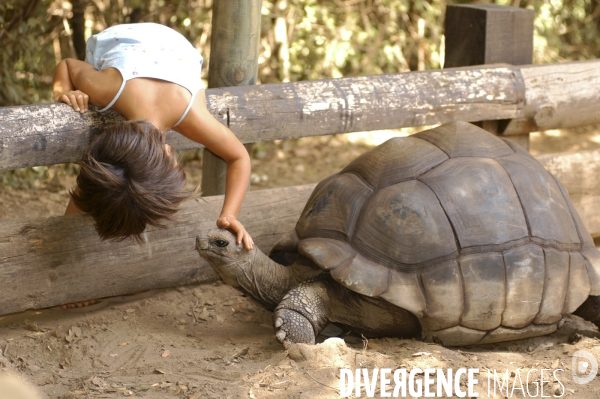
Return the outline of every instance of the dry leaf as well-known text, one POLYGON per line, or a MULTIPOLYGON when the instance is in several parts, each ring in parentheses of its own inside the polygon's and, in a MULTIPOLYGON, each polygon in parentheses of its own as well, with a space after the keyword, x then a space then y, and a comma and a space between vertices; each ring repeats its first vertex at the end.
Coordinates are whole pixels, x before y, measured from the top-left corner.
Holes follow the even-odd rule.
POLYGON ((161 357, 165 358, 165 357, 169 356, 171 352, 169 350, 165 350, 162 354, 161 357))

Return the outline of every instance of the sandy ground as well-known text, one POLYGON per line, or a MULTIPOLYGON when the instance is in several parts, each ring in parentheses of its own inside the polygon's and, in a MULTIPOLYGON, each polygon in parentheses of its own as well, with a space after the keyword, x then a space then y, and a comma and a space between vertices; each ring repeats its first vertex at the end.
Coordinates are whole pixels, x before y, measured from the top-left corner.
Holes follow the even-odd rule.
MULTIPOLYGON (((163 398, 335 398, 340 396, 340 369, 367 368, 371 377, 374 369, 442 369, 477 368, 475 391, 481 398, 533 397, 545 397, 600 398, 600 376, 584 386, 573 383, 573 354, 579 350, 589 351, 600 362, 600 335, 597 330, 577 319, 567 321, 560 331, 550 336, 508 343, 475 347, 452 348, 411 340, 387 339, 365 340, 353 335, 344 336, 345 342, 333 337, 316 346, 294 345, 286 350, 275 340, 271 323, 271 314, 237 291, 219 282, 209 284, 174 288, 134 302, 106 302, 101 309, 89 309, 83 312, 48 309, 0 317, 0 399, 19 399, 16 393, 8 396, 7 372, 29 381, 42 398, 115 398, 126 397, 163 398), (488 384, 488 369, 494 382, 494 369, 505 384, 502 393, 488 384)), ((253 171, 254 189, 316 182, 336 171, 370 147, 369 143, 337 136, 286 142, 262 144, 254 150, 253 171)), ((67 200, 67 190, 75 179, 56 168, 47 181, 35 182, 36 189, 4 189, 0 194, 0 221, 62 214, 67 200)), ((576 136, 556 131, 533 135, 532 153, 598 148, 598 134, 588 128, 576 136)), ((191 187, 200 183, 198 153, 189 152, 183 155, 191 187)), ((367 397, 368 384, 362 382, 360 397, 367 397)), ((377 383, 374 397, 382 397, 381 385, 377 383)), ((458 387, 467 392, 465 376, 458 387)), ((351 397, 358 397, 354 389, 351 397)))

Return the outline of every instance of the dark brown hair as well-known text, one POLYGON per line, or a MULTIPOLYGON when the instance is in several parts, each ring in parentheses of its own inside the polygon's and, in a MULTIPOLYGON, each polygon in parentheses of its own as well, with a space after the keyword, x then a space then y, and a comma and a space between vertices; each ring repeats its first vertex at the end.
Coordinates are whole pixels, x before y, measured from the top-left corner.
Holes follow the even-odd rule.
POLYGON ((96 230, 102 239, 115 239, 120 240, 131 237, 139 242, 147 224, 164 227, 160 220, 172 220, 172 216, 178 211, 180 203, 193 193, 184 190, 186 179, 185 173, 177 162, 175 151, 169 152, 165 144, 164 133, 147 121, 140 120, 121 122, 107 128, 95 138, 78 163, 81 167, 77 181, 78 189, 71 192, 74 202, 81 210, 90 214, 96 222, 96 230))

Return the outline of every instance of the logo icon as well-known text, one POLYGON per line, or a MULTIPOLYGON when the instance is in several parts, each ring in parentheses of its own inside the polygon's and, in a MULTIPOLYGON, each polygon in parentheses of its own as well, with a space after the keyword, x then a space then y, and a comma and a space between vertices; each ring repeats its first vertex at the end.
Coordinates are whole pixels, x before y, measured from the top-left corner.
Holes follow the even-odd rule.
POLYGON ((586 384, 590 382, 595 378, 598 373, 598 363, 594 356, 590 353, 584 350, 579 350, 573 354, 572 363, 572 369, 573 381, 577 384, 581 385, 586 384))

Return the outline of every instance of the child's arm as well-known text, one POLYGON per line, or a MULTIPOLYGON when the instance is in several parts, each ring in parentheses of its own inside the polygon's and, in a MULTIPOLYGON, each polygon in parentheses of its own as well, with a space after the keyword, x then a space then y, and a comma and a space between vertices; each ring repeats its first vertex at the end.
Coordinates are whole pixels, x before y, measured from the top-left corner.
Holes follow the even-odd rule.
POLYGON ((253 249, 253 240, 239 221, 237 217, 247 190, 250 175, 251 165, 248 153, 244 146, 230 130, 219 122, 207 111, 205 94, 202 90, 197 96, 193 108, 181 124, 174 129, 189 138, 204 145, 208 149, 221 158, 227 163, 226 186, 225 197, 223 207, 216 224, 221 228, 229 228, 236 232, 238 244, 242 242, 247 250, 253 249))
POLYGON ((53 83, 53 89, 55 101, 61 101, 73 107, 77 111, 82 113, 88 110, 88 102, 100 106, 108 104, 111 100, 111 93, 114 97, 115 89, 115 85, 119 84, 105 74, 99 71, 89 64, 85 62, 74 59, 64 59, 57 65, 54 76, 53 83))

